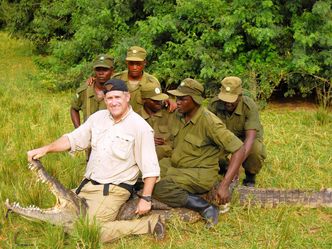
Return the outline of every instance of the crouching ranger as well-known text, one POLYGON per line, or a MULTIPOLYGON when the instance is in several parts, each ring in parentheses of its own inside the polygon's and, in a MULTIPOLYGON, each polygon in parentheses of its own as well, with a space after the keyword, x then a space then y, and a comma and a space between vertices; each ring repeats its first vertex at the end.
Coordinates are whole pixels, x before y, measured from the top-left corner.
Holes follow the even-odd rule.
POLYGON ((105 102, 108 109, 99 111, 91 115, 84 123, 71 133, 66 134, 51 144, 28 152, 28 160, 37 159, 50 152, 57 152, 70 150, 75 151, 83 150, 91 146, 92 150, 87 166, 83 181, 76 191, 79 196, 87 200, 89 221, 96 219, 101 226, 101 239, 104 243, 129 234, 142 234, 152 232, 156 234, 158 239, 164 236, 164 228, 157 215, 147 215, 140 219, 125 221, 114 221, 121 206, 127 201, 131 194, 131 190, 136 181, 140 170, 144 183, 142 197, 138 203, 136 211, 138 215, 147 214, 151 208, 151 196, 155 183, 159 179, 160 170, 154 144, 152 128, 137 114, 133 111, 129 104, 130 96, 128 89, 124 81, 112 78, 105 83, 105 102))
POLYGON ((193 79, 187 78, 181 82, 177 89, 167 92, 177 97, 176 101, 178 109, 172 130, 172 134, 174 137, 173 150, 170 158, 165 158, 160 161, 161 173, 161 181, 156 184, 153 195, 157 199, 173 207, 185 207, 197 211, 207 220, 208 226, 212 226, 218 223, 218 208, 198 196, 210 190, 215 183, 219 180, 218 172, 219 168, 218 162, 220 150, 223 149, 233 154, 230 160, 229 168, 218 189, 216 199, 219 204, 224 204, 230 201, 230 196, 229 187, 241 164, 244 155, 244 151, 241 140, 228 130, 219 118, 202 106, 204 88, 200 83, 193 79))
POLYGON ((155 131, 154 137, 158 161, 165 157, 170 157, 172 149, 172 142, 171 129, 173 122, 174 113, 169 112, 164 105, 164 101, 169 99, 167 94, 162 93, 161 88, 150 84, 146 84, 141 86, 141 94, 143 105, 137 113, 145 119, 155 131))
MULTIPOLYGON (((243 181, 243 185, 251 187, 254 187, 255 183, 256 174, 258 174, 263 165, 264 160, 266 157, 266 149, 263 140, 263 128, 260 121, 258 108, 254 101, 250 98, 242 95, 242 80, 237 77, 232 76, 224 78, 221 82, 220 92, 217 97, 213 98, 210 103, 208 109, 218 116, 230 131, 232 131, 237 137, 243 141, 245 150, 245 156, 242 165, 244 168, 246 177, 243 181)), ((219 163, 220 169, 220 173, 224 174, 227 170, 228 160, 228 153, 222 150, 219 163)))

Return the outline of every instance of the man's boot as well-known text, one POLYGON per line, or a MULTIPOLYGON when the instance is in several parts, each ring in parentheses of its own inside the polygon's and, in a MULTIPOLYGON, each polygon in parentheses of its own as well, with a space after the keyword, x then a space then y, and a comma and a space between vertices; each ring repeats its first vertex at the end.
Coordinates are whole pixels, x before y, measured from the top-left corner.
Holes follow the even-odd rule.
POLYGON ((243 181, 243 185, 249 187, 253 187, 255 186, 255 182, 256 174, 253 174, 247 171, 245 171, 246 178, 243 181))
POLYGON ((163 240, 165 236, 165 226, 163 222, 161 220, 160 215, 158 219, 158 220, 152 233, 153 233, 154 236, 156 240, 163 240))
POLYGON ((207 223, 207 227, 209 228, 217 224, 218 222, 219 211, 217 207, 209 203, 205 200, 198 196, 197 195, 189 194, 188 197, 187 201, 185 205, 186 208, 199 212, 201 216, 205 219, 207 223))

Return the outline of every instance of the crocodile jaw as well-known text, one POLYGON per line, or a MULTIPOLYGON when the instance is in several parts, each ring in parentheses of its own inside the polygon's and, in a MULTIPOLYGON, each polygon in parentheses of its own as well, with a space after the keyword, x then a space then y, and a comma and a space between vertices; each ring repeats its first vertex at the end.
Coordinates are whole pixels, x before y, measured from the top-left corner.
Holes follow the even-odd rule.
POLYGON ((47 209, 42 209, 38 207, 32 206, 27 207, 23 207, 18 203, 10 203, 8 199, 7 199, 5 204, 8 210, 16 213, 21 215, 25 218, 35 220, 39 220, 48 222, 52 224, 66 226, 71 226, 80 214, 85 215, 87 209, 87 205, 85 200, 79 197, 74 193, 66 188, 57 180, 48 174, 40 162, 41 161, 34 160, 29 165, 29 169, 35 173, 39 180, 46 184, 57 199, 56 204, 54 207, 47 209))

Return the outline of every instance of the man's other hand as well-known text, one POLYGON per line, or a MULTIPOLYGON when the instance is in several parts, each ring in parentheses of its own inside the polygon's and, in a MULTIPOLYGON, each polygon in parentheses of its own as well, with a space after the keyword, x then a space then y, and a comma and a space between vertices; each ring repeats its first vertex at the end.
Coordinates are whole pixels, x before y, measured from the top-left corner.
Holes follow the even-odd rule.
POLYGON ((95 83, 96 79, 95 77, 90 76, 86 81, 87 85, 90 86, 91 86, 95 83))
POLYGON ((138 203, 137 208, 135 212, 135 214, 142 215, 146 214, 147 213, 151 210, 152 204, 152 203, 147 201, 143 199, 140 199, 138 203))
POLYGON ((156 145, 161 145, 165 144, 165 140, 162 138, 154 137, 155 146, 156 145))
POLYGON ((177 109, 177 105, 175 101, 168 99, 166 100, 165 101, 167 107, 167 111, 171 113, 175 111, 177 109))
POLYGON ((216 198, 217 201, 219 205, 221 204, 223 205, 229 202, 230 200, 230 192, 228 187, 219 186, 217 191, 216 198))

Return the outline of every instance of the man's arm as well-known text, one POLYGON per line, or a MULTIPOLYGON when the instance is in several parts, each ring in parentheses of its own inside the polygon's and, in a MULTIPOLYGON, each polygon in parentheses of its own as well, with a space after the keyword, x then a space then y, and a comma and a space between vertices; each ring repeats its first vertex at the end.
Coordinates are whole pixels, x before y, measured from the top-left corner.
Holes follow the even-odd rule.
POLYGON ((27 152, 28 160, 28 161, 32 161, 34 159, 38 159, 42 157, 48 153, 53 152, 60 152, 69 150, 71 147, 69 140, 67 136, 63 136, 58 139, 50 144, 27 152))
POLYGON ((225 204, 229 202, 230 201, 230 197, 229 188, 230 184, 238 172, 241 165, 244 159, 245 151, 245 150, 244 146, 241 146, 236 152, 232 154, 229 164, 227 172, 224 178, 220 184, 218 188, 217 195, 217 200, 219 204, 225 204))
POLYGON ((248 129, 250 130, 246 130, 245 135, 244 145, 243 145, 245 149, 245 155, 243 160, 244 160, 248 157, 249 153, 251 150, 253 144, 256 137, 256 135, 257 131, 253 129, 248 129))
MULTIPOLYGON (((153 190, 155 184, 157 180, 157 177, 148 177, 144 179, 144 185, 142 193, 142 196, 146 196, 151 197, 153 190)), ((138 203, 135 213, 141 215, 145 214, 151 210, 152 203, 141 198, 138 203)))
POLYGON ((71 107, 70 110, 70 114, 72 122, 75 128, 76 128, 80 126, 80 116, 79 111, 78 111, 71 107))

